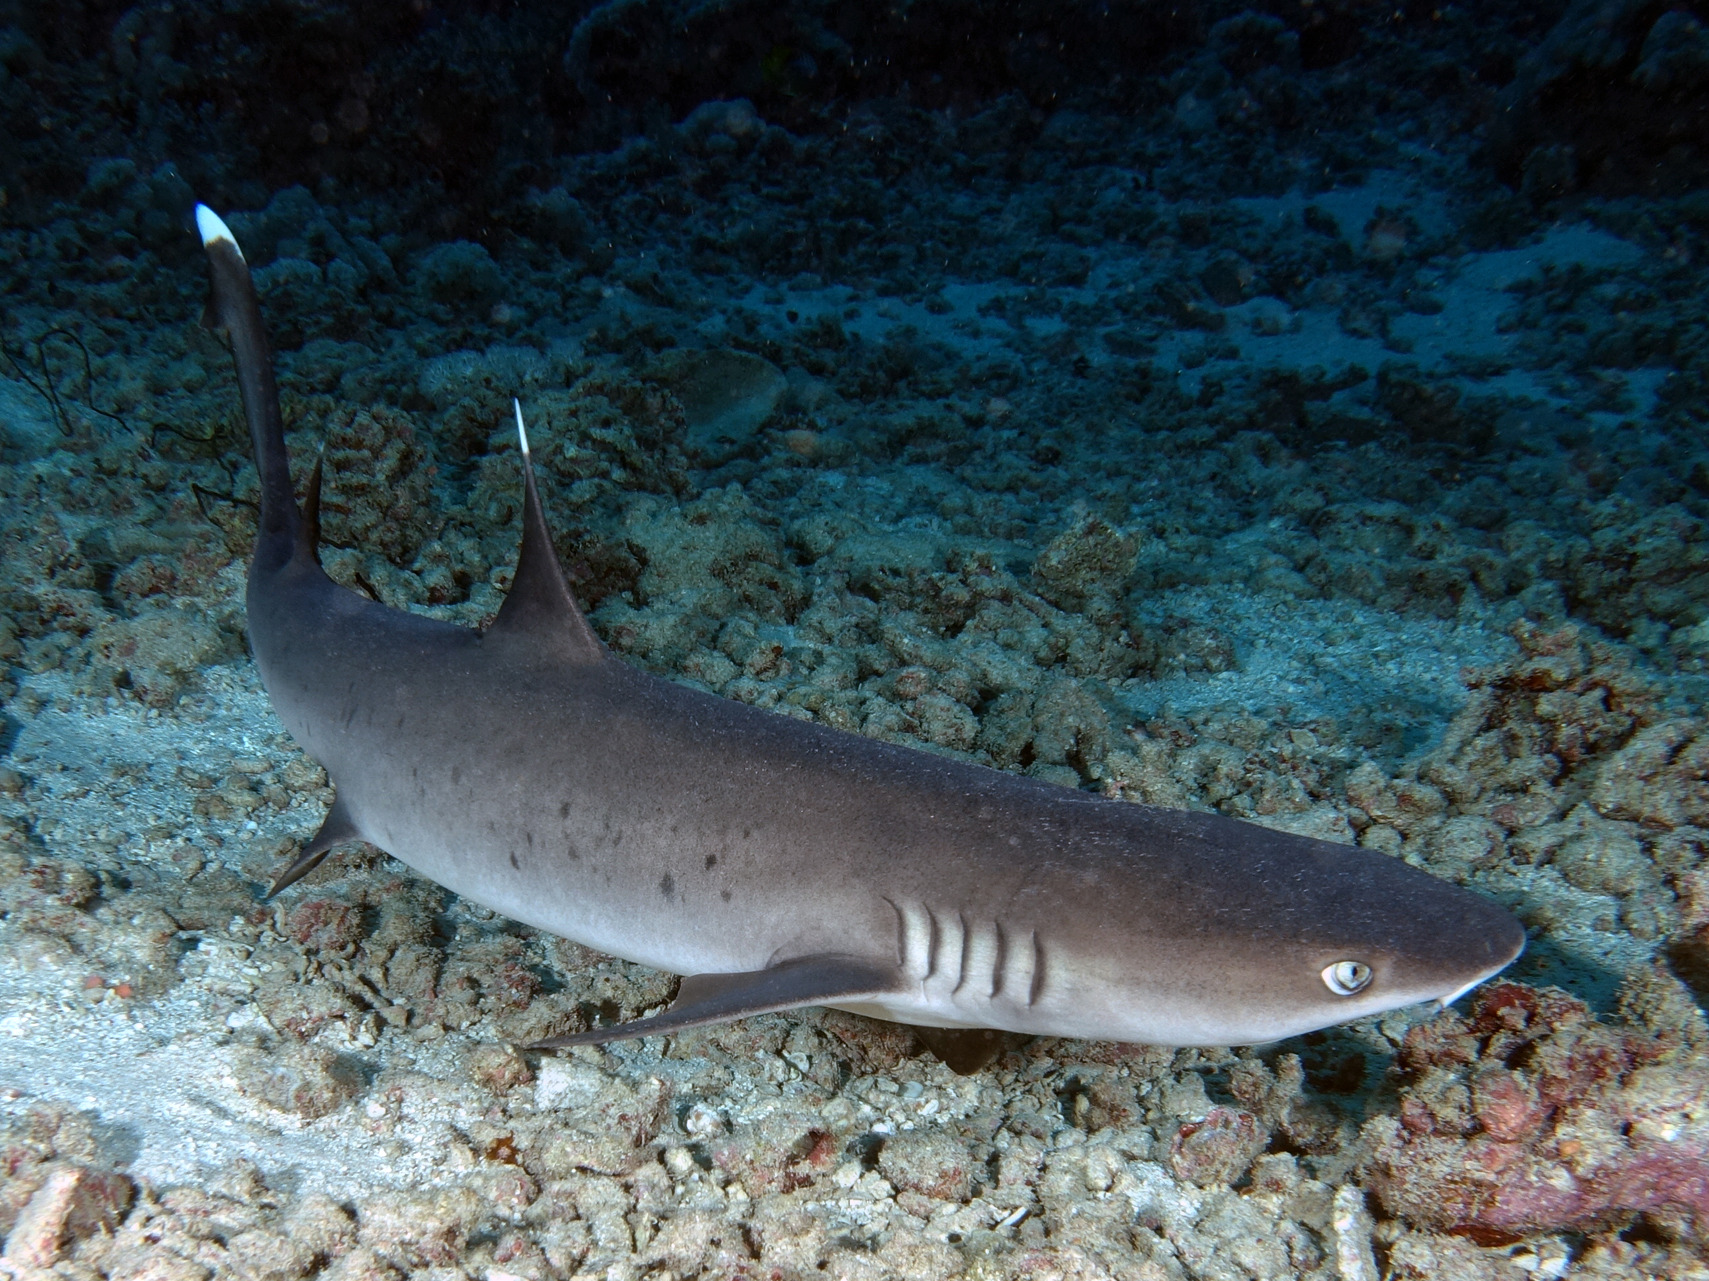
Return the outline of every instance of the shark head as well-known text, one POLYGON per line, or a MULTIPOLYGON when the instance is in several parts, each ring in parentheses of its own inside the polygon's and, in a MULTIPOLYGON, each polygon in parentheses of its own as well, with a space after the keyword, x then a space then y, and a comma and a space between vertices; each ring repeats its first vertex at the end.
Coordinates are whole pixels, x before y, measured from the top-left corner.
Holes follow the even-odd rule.
POLYGON ((1095 888, 1105 910, 1067 938, 1052 961, 1052 986, 1059 1004, 1079 1007, 1086 1020, 1080 1034, 1172 1045, 1259 1044, 1426 1002, 1446 1005, 1509 965, 1525 948, 1524 926, 1500 904, 1375 851, 1307 838, 1207 814, 1175 814, 1161 840, 1155 825, 1145 827, 1147 850, 1127 875, 1095 888), (1167 915, 1148 908, 1146 897, 1171 904, 1167 915))
POLYGON ((1250 994, 1248 1037, 1264 1040, 1298 1034, 1427 1002, 1444 1007, 1510 965, 1523 951, 1526 935, 1520 922, 1495 902, 1424 874, 1399 861, 1373 867, 1363 858, 1358 882, 1329 891, 1329 909, 1313 928, 1272 936, 1265 957, 1248 948, 1232 968, 1244 969, 1243 985, 1250 994))

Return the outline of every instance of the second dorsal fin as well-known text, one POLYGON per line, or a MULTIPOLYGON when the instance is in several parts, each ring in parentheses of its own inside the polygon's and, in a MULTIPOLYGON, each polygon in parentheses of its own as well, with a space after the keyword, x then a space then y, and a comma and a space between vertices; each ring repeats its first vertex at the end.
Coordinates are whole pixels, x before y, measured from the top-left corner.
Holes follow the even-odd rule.
POLYGON ((525 638, 543 652, 554 653, 572 662, 598 662, 605 657, 605 649, 579 608, 556 556, 535 483, 528 442, 519 402, 515 402, 524 486, 523 524, 521 547, 510 591, 486 634, 491 636, 525 638))
POLYGON ((317 457, 307 486, 301 508, 301 522, 298 528, 296 554, 299 559, 312 560, 317 566, 320 562, 318 547, 320 536, 320 524, 319 517, 323 479, 324 449, 322 455, 317 457))

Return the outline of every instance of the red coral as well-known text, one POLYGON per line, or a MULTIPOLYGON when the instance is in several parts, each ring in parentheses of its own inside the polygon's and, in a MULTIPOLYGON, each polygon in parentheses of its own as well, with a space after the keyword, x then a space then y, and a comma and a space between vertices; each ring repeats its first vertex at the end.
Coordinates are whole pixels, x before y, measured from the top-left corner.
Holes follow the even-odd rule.
POLYGON ((1498 982, 1481 991, 1467 1017, 1446 1014, 1409 1032, 1398 1062, 1404 1078, 1398 1117, 1381 1117, 1368 1124, 1367 1185, 1388 1211, 1430 1228, 1481 1237, 1604 1227, 1647 1211, 1685 1213, 1709 1221, 1709 1071, 1690 1043, 1664 1029, 1602 1023, 1582 1003, 1560 991, 1498 982), (1471 1120, 1462 1135, 1440 1122, 1445 1099, 1469 1097, 1471 1120))
POLYGON ((1177 1176, 1201 1184, 1231 1183, 1241 1175, 1263 1149, 1269 1136, 1253 1114, 1242 1109, 1214 1106, 1202 1122, 1184 1124, 1170 1143, 1170 1164, 1177 1176))
POLYGON ((310 899, 299 904, 290 913, 286 921, 286 933, 297 942, 314 951, 336 953, 353 947, 362 937, 361 913, 346 903, 331 899, 310 899))
POLYGON ((1547 1119, 1549 1108, 1539 1097, 1537 1090, 1518 1073, 1508 1069, 1491 1066, 1480 1072, 1472 1086, 1474 1116, 1484 1132, 1505 1143, 1514 1143, 1530 1134, 1547 1119))

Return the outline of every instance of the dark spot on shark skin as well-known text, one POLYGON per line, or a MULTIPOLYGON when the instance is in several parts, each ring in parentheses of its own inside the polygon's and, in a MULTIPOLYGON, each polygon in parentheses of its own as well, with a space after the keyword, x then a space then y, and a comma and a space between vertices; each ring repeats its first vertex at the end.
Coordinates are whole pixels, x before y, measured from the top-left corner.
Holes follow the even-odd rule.
POLYGON ((729 889, 721 891, 720 897, 725 902, 731 901, 732 893, 729 889))
POLYGON ((451 772, 451 779, 453 786, 459 785, 461 780, 461 767, 454 765, 451 772))
POLYGON ((559 815, 560 819, 567 819, 571 808, 569 801, 563 801, 559 808, 559 815))
POLYGON ((716 866, 718 859, 716 854, 707 854, 704 865, 706 870, 710 870, 716 866))
POLYGON ((572 844, 567 844, 564 852, 567 860, 573 862, 579 862, 581 858, 579 850, 572 844))
POLYGON ((402 729, 406 721, 406 717, 404 714, 400 714, 397 719, 395 728, 402 729))
POLYGON ((623 830, 619 829, 612 838, 611 843, 614 849, 622 844, 625 834, 623 830))
POLYGON ((746 840, 751 839, 751 828, 744 827, 743 832, 743 839, 746 840))
POLYGON ((520 870, 520 863, 517 854, 512 850, 509 855, 509 862, 513 869, 520 870))
POLYGON ((674 893, 674 880, 671 875, 665 874, 659 882, 659 888, 661 893, 664 898, 669 899, 673 897, 674 893))

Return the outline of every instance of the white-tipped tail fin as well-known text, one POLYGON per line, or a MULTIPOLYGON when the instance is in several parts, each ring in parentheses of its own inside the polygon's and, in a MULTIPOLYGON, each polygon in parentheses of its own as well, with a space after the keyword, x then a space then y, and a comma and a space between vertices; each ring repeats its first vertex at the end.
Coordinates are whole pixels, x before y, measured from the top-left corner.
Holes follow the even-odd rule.
POLYGON ((519 398, 513 398, 513 403, 515 410, 516 421, 519 437, 520 450, 526 460, 530 455, 530 449, 519 398))
POLYGON ((195 209, 196 224, 205 248, 220 240, 228 241, 241 259, 243 254, 227 224, 217 214, 206 205, 198 204, 195 209))

